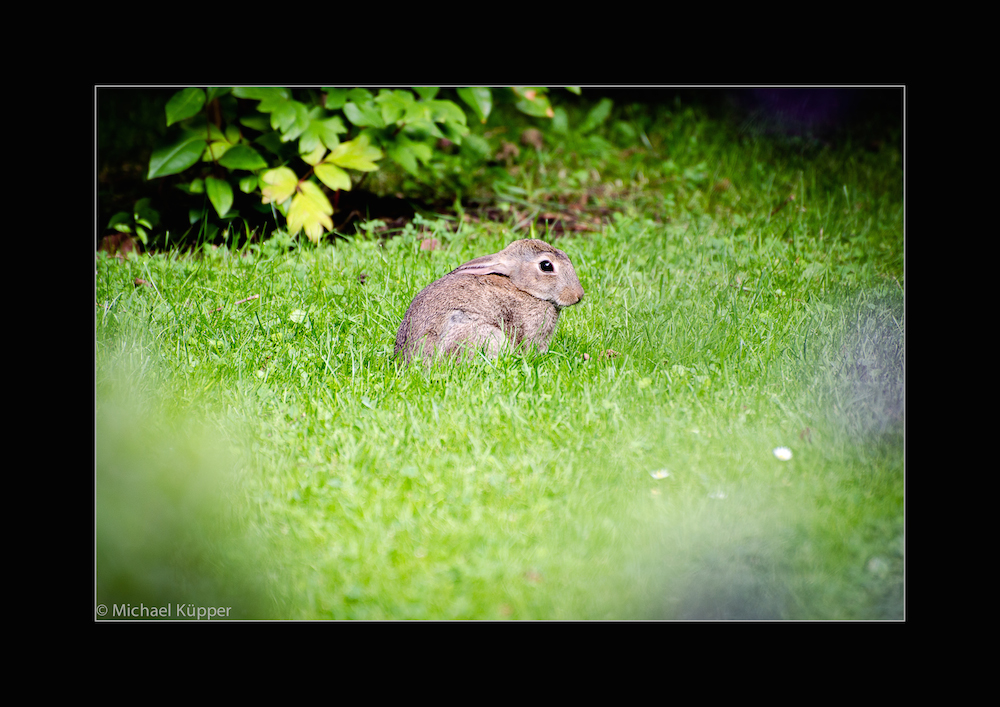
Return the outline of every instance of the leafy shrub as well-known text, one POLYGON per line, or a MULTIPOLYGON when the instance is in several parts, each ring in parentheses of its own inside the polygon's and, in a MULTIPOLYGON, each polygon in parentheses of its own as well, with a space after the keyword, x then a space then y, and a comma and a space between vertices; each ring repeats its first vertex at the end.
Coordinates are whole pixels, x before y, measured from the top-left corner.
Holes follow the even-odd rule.
MULTIPOLYGON (((379 170, 385 156, 418 181, 440 182, 445 176, 427 168, 435 154, 453 145, 459 146, 463 159, 478 164, 489 158, 489 146, 482 137, 470 134, 465 110, 453 101, 438 98, 439 88, 382 89, 376 94, 364 88, 324 88, 317 90, 249 87, 200 89, 191 87, 178 91, 166 105, 166 125, 179 124, 180 134, 150 156, 148 179, 191 172, 191 179, 177 186, 189 194, 205 194, 219 219, 233 219, 240 214, 233 208, 236 191, 260 196, 259 210, 282 213, 291 236, 303 231, 315 243, 332 230, 334 207, 326 193, 356 188, 368 173, 379 170), (257 104, 248 111, 248 101, 257 104)), ((516 108, 531 116, 551 118, 555 115, 544 88, 512 88, 516 108)), ((460 88, 455 92, 477 121, 485 123, 493 108, 493 91, 487 87, 460 88)), ((191 223, 208 220, 204 209, 191 209, 191 223)), ((128 221, 124 215, 116 227, 128 221)))
POLYGON ((109 222, 108 227, 124 234, 139 236, 145 246, 148 242, 149 232, 159 224, 159 213, 152 207, 150 198, 142 198, 135 203, 131 213, 125 212, 119 212, 113 215, 109 222))

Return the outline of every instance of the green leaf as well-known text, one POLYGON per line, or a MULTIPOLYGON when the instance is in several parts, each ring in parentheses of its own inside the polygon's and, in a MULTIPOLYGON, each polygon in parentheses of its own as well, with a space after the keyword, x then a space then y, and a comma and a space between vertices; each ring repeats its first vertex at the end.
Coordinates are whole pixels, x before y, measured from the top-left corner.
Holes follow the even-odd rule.
MULTIPOLYGON (((263 100, 273 95, 277 92, 282 92, 286 90, 280 88, 262 87, 256 87, 252 86, 248 87, 240 86, 233 89, 232 93, 235 97, 251 100, 263 100)), ((289 97, 287 94, 285 98, 289 97)))
POLYGON ((411 143, 409 147, 420 161, 426 164, 431 160, 433 153, 431 146, 425 143, 411 143))
POLYGON ((325 107, 330 110, 336 110, 342 108, 347 99, 348 90, 343 88, 325 87, 321 89, 326 93, 325 107))
POLYGON ((202 159, 207 162, 212 161, 218 161, 232 146, 227 141, 217 141, 210 143, 202 159))
POLYGON ((323 162, 315 166, 314 171, 316 175, 329 189, 349 191, 352 186, 351 180, 349 174, 338 166, 325 162, 323 162))
POLYGON ((415 102, 413 96, 410 92, 401 90, 389 90, 383 89, 373 101, 380 106, 382 119, 386 125, 393 124, 407 112, 407 108, 415 102))
POLYGON ((262 203, 266 204, 274 202, 281 203, 288 199, 297 190, 298 178, 294 171, 286 167, 281 167, 261 173, 260 178, 261 182, 266 185, 262 189, 262 203))
POLYGON ((554 113, 547 97, 544 95, 546 90, 544 87, 513 87, 515 95, 519 98, 515 104, 516 108, 522 112, 537 117, 553 117, 554 113))
POLYGON ((342 143, 333 149, 325 161, 346 168, 364 171, 373 171, 379 168, 373 161, 383 158, 382 150, 370 145, 368 136, 362 133, 359 137, 347 142, 342 143))
POLYGON ((299 191, 293 198, 287 217, 288 230, 292 235, 304 230, 308 238, 314 243, 318 243, 323 234, 324 228, 329 231, 333 228, 331 216, 334 211, 327 197, 317 185, 309 181, 304 181, 299 186, 299 191))
POLYGON ((339 115, 327 119, 312 118, 309 125, 300 138, 299 145, 299 153, 310 153, 322 144, 331 149, 339 144, 338 134, 348 132, 339 115))
POLYGON ((311 152, 300 154, 301 159, 308 164, 314 166, 318 164, 322 159, 327 150, 325 146, 321 144, 318 144, 311 152))
POLYGON ((426 102, 431 111, 432 120, 436 122, 450 122, 457 123, 462 125, 466 125, 466 116, 459 106, 451 101, 443 100, 435 100, 426 102))
POLYGON ((405 115, 402 117, 401 122, 408 125, 413 123, 422 122, 433 123, 431 107, 424 100, 407 105, 405 115))
POLYGON ((536 117, 550 117, 549 112, 553 110, 544 97, 542 99, 526 100, 520 100, 515 103, 515 107, 523 113, 536 117))
POLYGON ((237 169, 251 171, 267 168, 267 163, 259 153, 251 147, 244 145, 235 145, 225 152, 225 153, 219 160, 220 165, 229 169, 237 169))
POLYGON ((212 177, 205 178, 205 186, 208 197, 220 217, 224 217, 231 207, 233 202, 234 195, 231 187, 228 182, 212 177))
POLYGON ((297 101, 287 100, 277 105, 271 113, 271 125, 282 133, 281 142, 289 142, 296 139, 308 128, 310 121, 309 112, 305 105, 297 101))
POLYGON ((606 121, 613 107, 613 101, 609 98, 603 98, 588 114, 584 121, 578 129, 582 135, 596 128, 606 121))
POLYGON ((229 142, 226 137, 223 131, 212 123, 209 123, 207 127, 207 135, 210 140, 215 141, 229 142))
POLYGON ((458 88, 457 92, 462 101, 469 105, 481 123, 485 123, 492 109, 492 98, 491 89, 484 87, 473 87, 471 88, 458 88))
POLYGON ((469 134, 464 137, 462 144, 462 151, 477 160, 484 160, 490 157, 491 151, 488 141, 479 135, 469 134))
POLYGON ((268 113, 272 112, 277 106, 291 98, 291 94, 289 90, 285 88, 259 87, 240 87, 234 88, 233 93, 236 97, 260 101, 257 108, 258 111, 268 113))
POLYGON ((434 98, 440 90, 439 87, 413 87, 413 90, 424 100, 430 100, 434 98))
POLYGON ((355 88, 348 91, 346 96, 347 100, 357 103, 369 103, 373 101, 373 95, 367 89, 361 88, 355 88))
POLYGON ((462 142, 465 136, 469 135, 469 128, 464 124, 460 124, 450 121, 445 121, 443 124, 443 129, 446 137, 456 144, 461 145, 462 142))
POLYGON ((239 179, 239 188, 244 193, 252 193, 258 187, 258 177, 255 175, 249 175, 239 179))
POLYGON ((132 229, 133 220, 131 215, 126 212, 118 212, 112 216, 108 224, 108 228, 113 228, 120 232, 129 233, 132 229))
POLYGON ((197 163, 206 147, 204 138, 187 133, 180 141, 172 145, 154 151, 150 159, 150 165, 147 180, 179 173, 197 163))
POLYGON ((325 144, 328 139, 333 139, 334 145, 326 145, 331 148, 339 144, 338 134, 346 133, 347 129, 339 116, 335 116, 318 122, 322 126, 321 136, 325 144))
POLYGON ((231 124, 226 127, 225 132, 225 137, 227 141, 234 145, 238 143, 241 137, 239 129, 235 124, 231 124))
POLYGON ((408 172, 414 176, 418 176, 419 172, 416 153, 412 148, 413 143, 405 142, 401 139, 391 146, 386 149, 391 159, 401 166, 408 172))
POLYGON ((166 114, 167 126, 193 116, 199 112, 205 103, 205 92, 199 88, 186 88, 173 95, 166 105, 166 114))
POLYGON ((133 215, 136 221, 143 221, 148 228, 152 228, 159 224, 160 217, 158 211, 152 208, 150 198, 142 198, 136 202, 133 208, 133 215))
POLYGON ((432 120, 416 120, 406 123, 404 130, 409 137, 418 141, 426 139, 430 136, 438 138, 447 137, 432 120))
POLYGON ((566 90, 576 95, 581 95, 581 90, 579 86, 568 86, 567 85, 566 90))
POLYGON ((430 144, 422 142, 414 142, 407 140, 405 136, 399 135, 400 140, 409 147, 420 161, 426 164, 430 161, 433 155, 433 150, 430 144))
POLYGON ((343 111, 345 115, 352 124, 361 127, 385 127, 385 123, 382 118, 381 112, 372 102, 360 104, 352 102, 348 102, 343 107, 343 111))
POLYGON ((252 114, 240 118, 240 123, 245 126, 260 132, 265 132, 270 130, 270 122, 266 116, 258 114, 252 114))

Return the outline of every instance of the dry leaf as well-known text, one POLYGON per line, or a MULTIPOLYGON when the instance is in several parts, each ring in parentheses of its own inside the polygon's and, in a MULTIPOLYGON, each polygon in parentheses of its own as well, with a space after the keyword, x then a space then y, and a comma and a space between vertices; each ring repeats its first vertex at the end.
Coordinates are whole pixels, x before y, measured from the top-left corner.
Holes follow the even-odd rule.
POLYGON ((517 157, 520 153, 519 148, 514 143, 503 140, 501 142, 501 149, 496 156, 497 161, 510 161, 513 157, 517 157))
POLYGON ((542 150, 544 145, 541 131, 536 128, 527 128, 522 132, 520 141, 522 145, 532 146, 537 150, 542 150))

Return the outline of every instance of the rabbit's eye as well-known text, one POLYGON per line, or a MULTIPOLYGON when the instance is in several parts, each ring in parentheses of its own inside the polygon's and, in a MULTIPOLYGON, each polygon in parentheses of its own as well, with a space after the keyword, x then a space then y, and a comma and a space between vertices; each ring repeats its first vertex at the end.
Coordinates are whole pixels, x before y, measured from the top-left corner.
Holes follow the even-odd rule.
POLYGON ((540 269, 544 272, 551 272, 555 269, 553 265, 549 260, 544 260, 539 263, 540 269))

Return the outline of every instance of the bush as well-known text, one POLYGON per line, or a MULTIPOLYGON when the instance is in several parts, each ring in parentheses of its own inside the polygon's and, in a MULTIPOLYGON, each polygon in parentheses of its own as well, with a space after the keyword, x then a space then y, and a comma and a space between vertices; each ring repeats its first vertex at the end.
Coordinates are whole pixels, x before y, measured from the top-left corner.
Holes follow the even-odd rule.
MULTIPOLYGON (((154 151, 149 161, 149 180, 182 173, 192 178, 177 186, 188 194, 205 194, 217 218, 225 222, 240 217, 233 204, 237 191, 260 196, 256 209, 284 217, 290 236, 303 232, 314 243, 333 230, 332 216, 336 208, 327 195, 356 188, 369 173, 380 169, 386 156, 422 185, 460 193, 464 182, 451 180, 454 175, 467 175, 491 157, 489 146, 483 138, 469 132, 467 110, 478 122, 485 123, 493 108, 494 91, 488 88, 460 88, 455 91, 466 110, 454 101, 438 98, 439 88, 381 89, 376 95, 364 88, 326 88, 318 89, 252 88, 186 88, 175 93, 166 106, 166 126, 179 126, 167 145, 154 151), (448 173, 428 168, 433 157, 457 145, 459 165, 448 173)), ((510 88, 515 108, 528 115, 549 118, 555 115, 544 88, 510 88)), ((206 206, 190 209, 190 222, 207 224, 210 216, 206 206)), ((127 220, 127 215, 118 217, 117 227, 127 220)))

